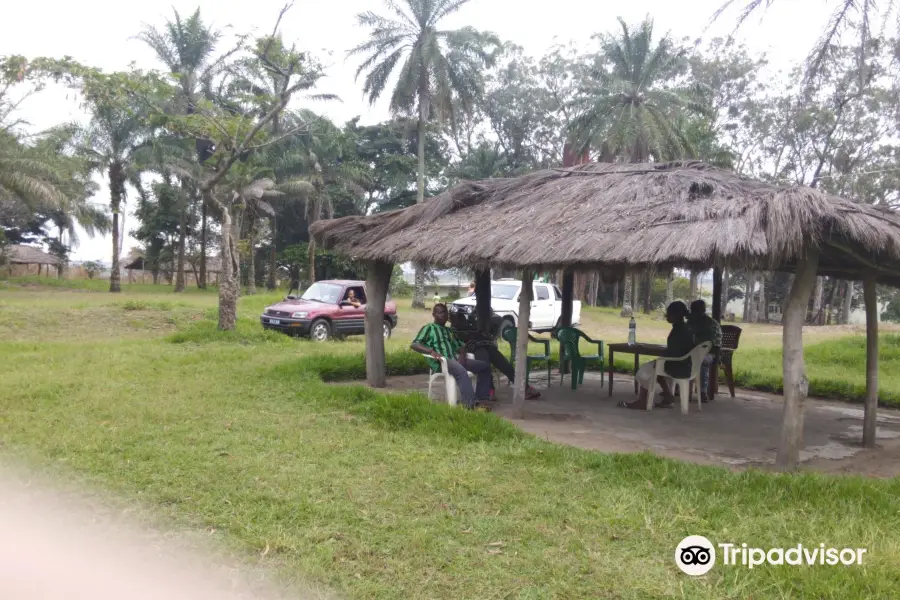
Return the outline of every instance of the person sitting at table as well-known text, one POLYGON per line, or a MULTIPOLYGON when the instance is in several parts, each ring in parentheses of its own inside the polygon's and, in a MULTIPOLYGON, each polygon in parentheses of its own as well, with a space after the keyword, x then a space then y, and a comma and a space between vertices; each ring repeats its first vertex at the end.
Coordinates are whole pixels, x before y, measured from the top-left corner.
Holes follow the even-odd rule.
MULTIPOLYGON (((635 376, 639 386, 639 394, 638 399, 632 402, 621 401, 618 406, 626 408, 647 410, 648 402, 653 401, 654 393, 651 393, 651 385, 655 393, 655 383, 659 383, 663 392, 663 400, 654 406, 664 408, 670 408, 674 402, 674 394, 670 388, 668 378, 686 379, 690 376, 691 368, 691 362, 689 358, 681 361, 669 361, 664 364, 664 370, 667 377, 663 375, 658 376, 657 382, 652 381, 656 368, 656 360, 648 362, 639 368, 635 376)), ((666 350, 662 357, 679 357, 689 354, 694 347, 694 335, 685 322, 685 318, 689 315, 687 306, 682 301, 676 301, 668 305, 666 312, 666 320, 673 325, 667 339, 666 350)))
POLYGON ((722 332, 720 324, 707 314, 705 300, 696 300, 690 304, 690 314, 686 322, 694 335, 694 341, 695 345, 707 342, 712 342, 711 352, 704 357, 700 372, 701 382, 701 402, 705 403, 709 401, 708 391, 709 385, 709 378, 711 367, 717 356, 722 344, 722 332))

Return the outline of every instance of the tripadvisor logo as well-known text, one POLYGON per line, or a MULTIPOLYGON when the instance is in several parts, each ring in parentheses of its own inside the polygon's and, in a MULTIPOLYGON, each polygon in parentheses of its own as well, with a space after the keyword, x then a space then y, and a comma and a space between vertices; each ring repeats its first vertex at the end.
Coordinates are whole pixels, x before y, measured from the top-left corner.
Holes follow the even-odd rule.
POLYGON ((724 566, 741 566, 751 569, 761 565, 820 566, 842 566, 862 565, 865 548, 841 548, 826 547, 824 543, 811 547, 807 547, 801 544, 788 548, 774 548, 766 549, 750 547, 746 544, 722 543, 715 545, 703 536, 692 535, 685 538, 676 546, 675 557, 676 564, 686 575, 699 576, 707 573, 715 566, 718 548, 724 566))

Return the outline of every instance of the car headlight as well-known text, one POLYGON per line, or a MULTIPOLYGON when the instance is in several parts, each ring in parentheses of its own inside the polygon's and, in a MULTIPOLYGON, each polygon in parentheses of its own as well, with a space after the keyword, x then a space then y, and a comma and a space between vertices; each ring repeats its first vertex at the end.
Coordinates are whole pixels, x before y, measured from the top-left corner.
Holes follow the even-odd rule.
POLYGON ((291 318, 303 319, 308 317, 308 312, 295 312, 291 314, 291 318))
POLYGON ((474 307, 472 306, 468 306, 468 305, 464 307, 464 311, 466 314, 470 314, 474 312, 474 307))

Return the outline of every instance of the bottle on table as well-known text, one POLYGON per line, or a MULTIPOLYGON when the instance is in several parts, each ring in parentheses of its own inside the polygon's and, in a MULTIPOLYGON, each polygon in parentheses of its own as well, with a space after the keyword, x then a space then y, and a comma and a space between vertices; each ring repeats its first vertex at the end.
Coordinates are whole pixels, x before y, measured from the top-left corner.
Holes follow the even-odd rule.
POLYGON ((633 316, 630 318, 629 325, 628 344, 632 346, 636 344, 636 322, 633 316))

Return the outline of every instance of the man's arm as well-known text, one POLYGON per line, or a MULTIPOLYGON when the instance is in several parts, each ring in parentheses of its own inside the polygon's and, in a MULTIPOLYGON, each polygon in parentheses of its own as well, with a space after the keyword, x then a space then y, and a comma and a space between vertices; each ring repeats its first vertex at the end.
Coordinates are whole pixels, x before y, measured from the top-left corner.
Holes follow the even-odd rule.
POLYGON ((436 351, 428 346, 430 338, 427 331, 427 326, 421 329, 411 344, 410 348, 416 352, 429 355, 436 359, 441 358, 441 355, 436 351))

